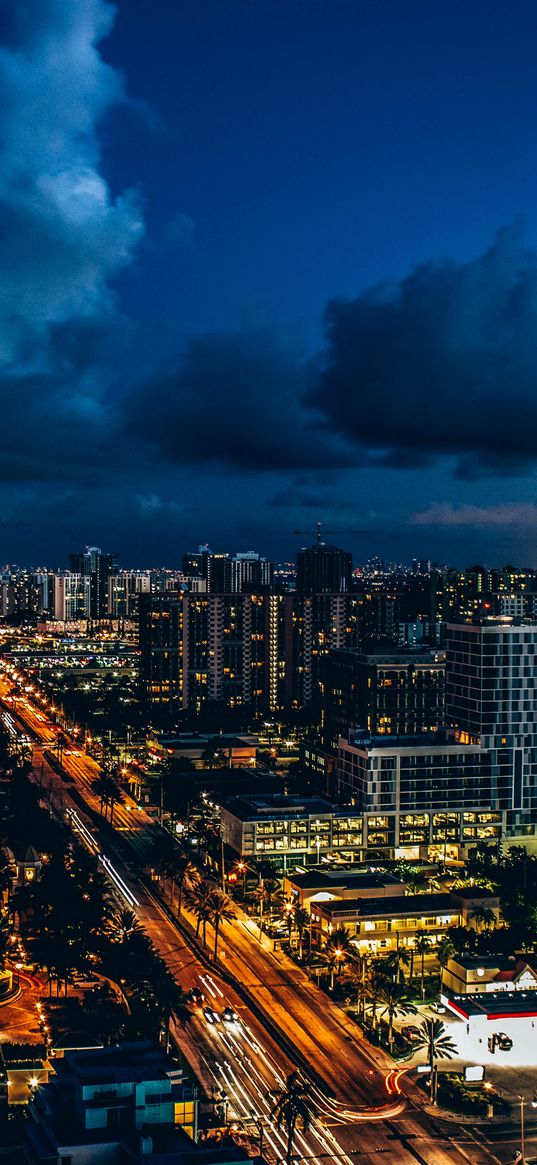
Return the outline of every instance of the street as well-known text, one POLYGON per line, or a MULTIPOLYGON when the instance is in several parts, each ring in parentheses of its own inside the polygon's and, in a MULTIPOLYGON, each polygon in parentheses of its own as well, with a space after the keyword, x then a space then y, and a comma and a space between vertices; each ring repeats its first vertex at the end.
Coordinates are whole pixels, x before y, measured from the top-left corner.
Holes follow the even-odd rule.
MULTIPOLYGON (((378 1052, 365 1045, 351 1020, 307 980, 303 972, 249 933, 248 922, 227 923, 220 930, 220 949, 224 978, 211 967, 157 897, 139 877, 136 865, 158 825, 144 814, 127 807, 117 808, 116 839, 103 828, 98 815, 98 801, 87 786, 100 770, 93 760, 67 746, 62 762, 77 784, 67 786, 47 764, 42 748, 35 747, 34 781, 43 774, 42 790, 46 803, 65 820, 66 809, 80 816, 80 797, 92 812, 89 826, 95 852, 104 853, 136 906, 137 917, 178 982, 185 990, 198 985, 217 1013, 228 1005, 237 1013, 238 1023, 210 1025, 199 1008, 185 1029, 176 1023, 173 1034, 208 1096, 222 1109, 224 1123, 237 1123, 252 1135, 258 1135, 262 1122, 265 1154, 273 1163, 285 1157, 285 1138, 270 1119, 273 1092, 284 1084, 286 1075, 297 1066, 312 1079, 311 1096, 317 1112, 308 1133, 297 1133, 295 1153, 303 1159, 350 1161, 357 1156, 366 1164, 384 1153, 394 1165, 455 1165, 510 1161, 518 1142, 512 1128, 487 1125, 483 1131, 466 1118, 459 1124, 425 1112, 423 1094, 378 1052), (133 839, 132 859, 125 857, 125 843, 133 839), (227 980, 236 978, 238 991, 227 980)), ((14 714, 46 744, 52 725, 26 701, 14 714)), ((1 680, 0 695, 4 700, 9 686, 1 680)), ((528 1130, 528 1151, 534 1143, 534 1130, 528 1130)))

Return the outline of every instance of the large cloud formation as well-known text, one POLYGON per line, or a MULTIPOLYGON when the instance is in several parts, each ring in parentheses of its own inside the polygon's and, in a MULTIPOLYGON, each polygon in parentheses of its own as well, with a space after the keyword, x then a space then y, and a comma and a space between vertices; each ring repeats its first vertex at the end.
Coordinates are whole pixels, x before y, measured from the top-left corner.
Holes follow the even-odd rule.
POLYGON ((537 456, 537 255, 520 247, 517 230, 503 230, 485 253, 464 265, 446 260, 423 264, 402 282, 372 288, 350 301, 333 300, 326 309, 327 347, 325 367, 308 401, 324 414, 332 429, 353 442, 358 451, 368 452, 373 463, 404 466, 421 465, 443 455, 456 455, 461 476, 523 472, 537 456))
POLYGON ((293 330, 282 327, 260 327, 233 333, 208 333, 192 337, 181 357, 170 367, 142 385, 129 401, 127 428, 130 435, 148 442, 174 464, 210 463, 231 466, 240 470, 280 470, 348 464, 351 453, 337 437, 327 433, 319 412, 304 407, 301 402, 311 378, 310 368, 299 355, 293 330))
POLYGON ((2 4, 2 15, 7 33, 0 54, 0 385, 4 401, 0 461, 3 478, 60 477, 79 471, 86 457, 97 465, 103 456, 102 437, 106 429, 106 403, 101 399, 100 378, 95 375, 101 347, 116 312, 109 281, 131 258, 143 229, 137 195, 130 191, 114 199, 100 171, 98 125, 109 108, 122 97, 121 76, 102 59, 96 46, 109 30, 114 11, 105 0, 31 0, 26 5, 2 4))
POLYGON ((522 247, 517 229, 504 229, 487 251, 470 262, 432 261, 417 268, 404 281, 371 287, 352 300, 332 300, 325 309, 326 347, 312 362, 301 359, 283 330, 260 329, 234 334, 208 334, 194 337, 176 362, 137 389, 130 401, 129 431, 172 464, 215 462, 237 469, 287 469, 393 466, 411 468, 453 458, 459 476, 514 475, 526 472, 537 457, 537 254, 522 247))

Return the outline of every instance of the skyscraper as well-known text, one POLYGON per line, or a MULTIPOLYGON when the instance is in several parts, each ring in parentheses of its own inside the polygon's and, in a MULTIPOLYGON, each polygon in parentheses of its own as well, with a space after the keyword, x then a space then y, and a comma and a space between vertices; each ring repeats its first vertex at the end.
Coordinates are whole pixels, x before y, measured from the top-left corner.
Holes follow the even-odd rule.
POLYGON ((537 826, 537 625, 490 619, 469 623, 449 624, 447 628, 446 713, 448 723, 452 725, 459 741, 479 744, 490 751, 493 778, 492 793, 495 807, 507 810, 507 826, 509 834, 526 836, 535 833, 537 826))
POLYGON ((296 589, 299 594, 342 593, 350 590, 352 573, 352 555, 348 552, 319 541, 313 546, 300 550, 297 555, 297 568, 296 589))
POLYGON ((104 553, 100 548, 92 546, 86 546, 83 552, 70 554, 71 571, 90 578, 91 582, 91 593, 90 612, 91 618, 99 619, 107 617, 108 599, 108 577, 118 573, 119 567, 119 558, 117 554, 104 553))
POLYGON ((140 678, 142 702, 148 707, 163 706, 171 710, 180 706, 182 691, 182 622, 183 616, 182 597, 171 594, 140 593, 139 598, 139 622, 140 678))

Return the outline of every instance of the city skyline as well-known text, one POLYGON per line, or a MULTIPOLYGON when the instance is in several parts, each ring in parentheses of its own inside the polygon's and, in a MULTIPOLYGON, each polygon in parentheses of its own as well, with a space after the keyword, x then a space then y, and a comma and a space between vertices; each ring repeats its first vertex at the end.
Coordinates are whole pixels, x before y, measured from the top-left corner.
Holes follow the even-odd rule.
POLYGON ((500 5, 452 5, 449 13, 385 0, 373 9, 342 0, 206 3, 85 0, 75 6, 34 0, 29 8, 4 11, 0 74, 4 95, 1 197, 0 371, 3 403, 0 497, 2 560, 51 560, 84 529, 88 542, 122 546, 125 560, 173 561, 172 545, 221 544, 223 529, 236 546, 263 545, 271 558, 293 557, 295 529, 308 533, 321 519, 328 539, 344 544, 358 557, 430 557, 460 566, 476 560, 536 564, 537 503, 534 498, 537 264, 534 42, 537 20, 533 5, 520 0, 508 16, 500 5))

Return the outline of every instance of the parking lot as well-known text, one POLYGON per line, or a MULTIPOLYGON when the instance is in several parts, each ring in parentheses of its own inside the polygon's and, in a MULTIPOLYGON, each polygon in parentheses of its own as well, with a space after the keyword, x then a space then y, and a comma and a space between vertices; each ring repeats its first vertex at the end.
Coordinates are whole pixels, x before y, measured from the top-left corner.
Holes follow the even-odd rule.
MULTIPOLYGON (((517 1101, 522 1091, 530 1101, 537 1092, 537 1019, 505 1019, 488 1021, 486 1034, 474 1029, 448 1011, 444 1014, 438 1014, 428 1006, 419 1006, 417 1015, 400 1017, 394 1026, 399 1030, 409 1026, 419 1026, 427 1017, 441 1020, 449 1037, 457 1047, 457 1053, 453 1059, 438 1062, 440 1071, 463 1072, 466 1066, 482 1064, 485 1068, 485 1076, 507 1100, 517 1101), (495 1032, 504 1033, 513 1040, 511 1051, 501 1051, 498 1047, 494 1053, 489 1051, 487 1037, 495 1032)), ((412 1066, 425 1063, 427 1058, 425 1050, 420 1050, 407 1062, 412 1066)))

